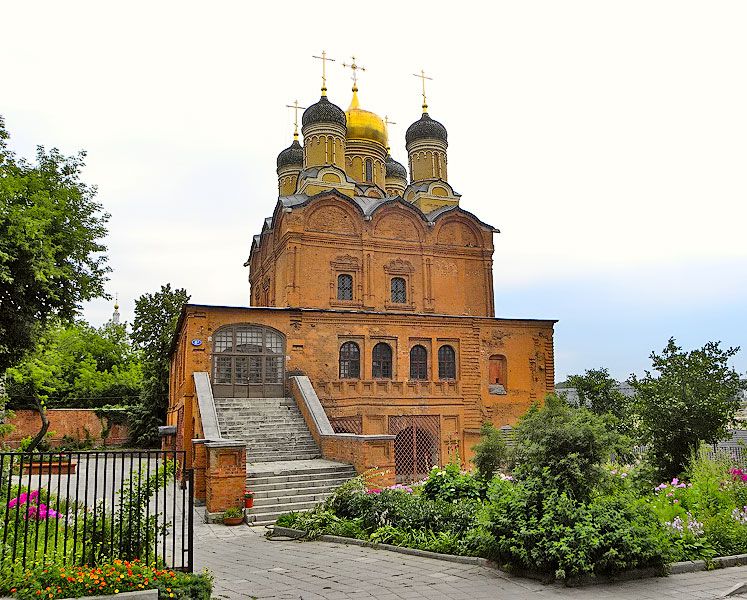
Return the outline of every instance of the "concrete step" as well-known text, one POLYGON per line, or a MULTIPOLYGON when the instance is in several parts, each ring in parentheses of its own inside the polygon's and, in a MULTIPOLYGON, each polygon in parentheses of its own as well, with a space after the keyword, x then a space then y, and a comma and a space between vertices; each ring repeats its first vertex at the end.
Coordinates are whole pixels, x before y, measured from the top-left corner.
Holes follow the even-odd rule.
POLYGON ((329 488, 334 489, 348 480, 351 476, 347 476, 336 478, 314 479, 289 482, 281 482, 258 484, 253 484, 251 488, 255 493, 256 497, 265 497, 270 493, 274 494, 281 490, 285 493, 289 493, 295 490, 304 491, 319 488, 329 488))
POLYGON ((319 501, 306 501, 304 502, 292 502, 281 504, 276 504, 269 507, 254 507, 246 510, 247 515, 256 515, 258 521, 261 520, 266 521, 271 519, 276 520, 278 516, 285 513, 311 509, 319 503, 319 501))
POLYGON ((288 487, 298 487, 298 482, 305 482, 309 481, 316 482, 323 480, 325 475, 331 479, 340 480, 346 480, 356 475, 355 471, 352 467, 349 469, 339 469, 335 471, 331 471, 300 473, 299 472, 275 474, 269 475, 248 473, 246 481, 248 486, 253 490, 255 486, 286 483, 293 484, 288 487))
POLYGON ((306 452, 302 453, 290 452, 287 453, 275 452, 264 454, 249 454, 248 458, 254 462, 258 463, 282 461, 292 462, 298 460, 309 460, 319 458, 321 458, 321 452, 306 452))
POLYGON ((314 485, 306 487, 290 487, 275 489, 255 489, 259 486, 250 489, 254 490, 255 506, 260 502, 270 499, 276 502, 280 498, 293 498, 293 501, 300 501, 307 497, 313 499, 319 495, 330 494, 341 484, 334 479, 335 483, 324 481, 313 482, 314 485))

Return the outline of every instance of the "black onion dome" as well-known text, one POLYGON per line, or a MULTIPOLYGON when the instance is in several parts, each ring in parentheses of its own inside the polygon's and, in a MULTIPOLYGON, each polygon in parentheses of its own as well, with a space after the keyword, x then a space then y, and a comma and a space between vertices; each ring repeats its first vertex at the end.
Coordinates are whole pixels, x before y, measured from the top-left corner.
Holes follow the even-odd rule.
POLYGON ((424 113, 420 119, 409 126, 406 132, 406 145, 414 141, 421 139, 437 139, 446 143, 447 141, 447 132, 445 127, 439 122, 431 118, 428 113, 424 113))
POLYGON ((280 152, 277 158, 277 168, 279 169, 286 166, 295 165, 302 166, 304 156, 302 147, 296 138, 289 147, 280 152))
POLYGON ((304 112, 302 116, 302 126, 305 126, 317 123, 334 123, 346 127, 346 116, 344 111, 334 104, 330 102, 326 96, 322 96, 318 102, 308 107, 304 112))
POLYGON ((407 179, 407 172, 404 166, 400 163, 394 160, 391 155, 387 155, 385 164, 386 170, 386 177, 395 177, 403 179, 407 179))

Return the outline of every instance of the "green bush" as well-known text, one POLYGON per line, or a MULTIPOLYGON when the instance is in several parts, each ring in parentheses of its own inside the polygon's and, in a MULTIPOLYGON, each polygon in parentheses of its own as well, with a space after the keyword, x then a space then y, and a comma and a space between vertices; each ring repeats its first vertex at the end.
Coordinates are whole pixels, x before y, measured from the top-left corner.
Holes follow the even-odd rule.
POLYGON ((468 473, 462 473, 458 465, 452 463, 443 468, 435 467, 431 471, 428 478, 422 487, 422 496, 430 500, 437 500, 449 502, 454 502, 464 500, 477 500, 484 494, 484 484, 468 473))
POLYGON ((663 567, 667 561, 667 536, 652 511, 642 503, 625 496, 612 496, 598 497, 588 502, 579 501, 564 491, 543 487, 535 481, 526 485, 518 485, 508 488, 487 507, 487 528, 495 539, 488 555, 501 564, 521 570, 551 574, 560 579, 591 575, 608 575, 635 568, 650 567, 663 567))
POLYGON ((497 429, 489 422, 484 422, 480 429, 481 439, 479 443, 473 447, 474 454, 472 461, 476 468, 478 477, 485 481, 490 480, 506 462, 508 453, 505 441, 501 432, 497 429))
POLYGON ((542 481, 544 485, 580 499, 587 498, 605 475, 602 465, 613 451, 619 451, 626 441, 621 435, 607 428, 605 417, 598 416, 586 409, 570 407, 555 395, 548 395, 544 406, 540 408, 535 405, 522 418, 515 430, 516 445, 514 459, 514 475, 520 480, 534 479, 542 481))

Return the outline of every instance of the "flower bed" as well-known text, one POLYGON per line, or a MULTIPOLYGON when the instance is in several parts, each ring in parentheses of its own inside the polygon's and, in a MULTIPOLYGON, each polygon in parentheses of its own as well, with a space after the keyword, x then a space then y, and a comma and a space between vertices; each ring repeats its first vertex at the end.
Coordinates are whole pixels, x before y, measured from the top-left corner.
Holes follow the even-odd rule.
POLYGON ((213 579, 207 574, 196 575, 177 572, 149 566, 137 560, 131 561, 116 560, 111 563, 95 567, 82 567, 64 566, 55 564, 25 571, 2 582, 2 591, 22 600, 32 600, 62 598, 74 598, 86 596, 104 595, 150 589, 159 589, 159 598, 210 600, 213 579))

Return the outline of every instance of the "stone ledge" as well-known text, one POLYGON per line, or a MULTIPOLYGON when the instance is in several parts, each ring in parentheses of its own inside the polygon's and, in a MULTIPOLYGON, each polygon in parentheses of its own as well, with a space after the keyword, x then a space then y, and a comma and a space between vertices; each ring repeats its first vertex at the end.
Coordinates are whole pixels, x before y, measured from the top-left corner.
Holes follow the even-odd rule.
MULTIPOLYGON (((669 565, 663 570, 654 567, 639 569, 635 569, 610 576, 587 576, 565 580, 558 580, 549 575, 531 572, 501 569, 496 563, 485 558, 445 554, 387 544, 379 544, 360 539, 329 535, 321 535, 316 541, 352 545, 456 563, 476 565, 494 569, 513 576, 517 576, 549 583, 561 584, 571 587, 603 584, 694 572, 708 570, 709 566, 704 560, 676 562, 669 565)), ((724 568, 747 565, 747 554, 717 557, 711 561, 716 568, 724 568)), ((297 540, 305 539, 309 532, 285 527, 275 526, 268 534, 269 537, 279 536, 297 540)))

